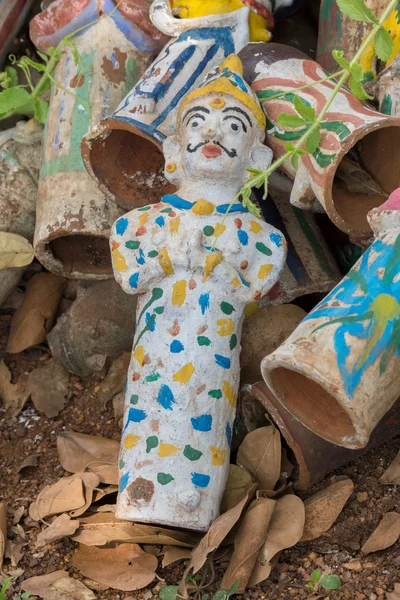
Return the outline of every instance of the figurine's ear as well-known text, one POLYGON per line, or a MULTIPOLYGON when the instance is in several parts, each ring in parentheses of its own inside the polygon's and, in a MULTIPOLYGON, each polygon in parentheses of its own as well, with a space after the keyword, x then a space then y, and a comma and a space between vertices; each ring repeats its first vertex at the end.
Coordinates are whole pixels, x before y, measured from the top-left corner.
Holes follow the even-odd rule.
POLYGON ((251 161, 250 167, 254 169, 265 170, 269 167, 272 162, 273 156, 272 150, 268 147, 260 143, 255 146, 251 152, 251 161))
POLYGON ((176 135, 173 135, 166 138, 163 143, 163 153, 165 158, 164 175, 168 181, 177 186, 181 183, 181 155, 180 146, 176 135))

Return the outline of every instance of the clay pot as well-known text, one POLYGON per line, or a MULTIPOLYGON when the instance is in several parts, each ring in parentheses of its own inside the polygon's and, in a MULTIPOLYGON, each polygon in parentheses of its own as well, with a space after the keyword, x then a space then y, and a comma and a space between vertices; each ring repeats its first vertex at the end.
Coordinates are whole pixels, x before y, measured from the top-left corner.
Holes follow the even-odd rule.
POLYGON ((111 277, 111 265, 108 244, 109 230, 113 221, 122 214, 121 209, 106 198, 86 171, 80 153, 80 144, 83 135, 104 116, 112 112, 149 63, 157 44, 144 30, 153 29, 159 38, 159 33, 145 19, 146 0, 140 0, 141 10, 129 12, 126 2, 117 7, 112 3, 77 0, 72 4, 63 0, 57 0, 30 22, 30 37, 41 51, 47 51, 50 46, 56 46, 64 37, 80 27, 87 26, 74 40, 81 58, 79 65, 75 65, 71 49, 66 46, 52 76, 66 88, 53 87, 45 136, 42 169, 38 195, 37 216, 34 244, 37 257, 49 271, 71 278, 102 279, 111 277))
POLYGON ((110 193, 115 201, 121 206, 128 209, 157 202, 161 195, 171 192, 175 188, 167 183, 163 175, 164 160, 161 150, 164 139, 175 132, 177 107, 185 94, 197 87, 211 68, 220 64, 225 57, 240 50, 249 40, 249 28, 248 24, 249 10, 247 6, 232 12, 195 18, 174 18, 167 0, 155 0, 150 9, 150 16, 155 26, 161 31, 172 38, 136 85, 122 101, 111 117, 102 120, 100 124, 85 136, 82 145, 82 155, 87 169, 99 184, 102 190, 110 193))
POLYGON ((305 426, 331 443, 353 449, 365 447, 373 429, 400 396, 400 380, 398 376, 398 357, 400 322, 399 285, 400 263, 400 200, 394 198, 396 191, 382 208, 371 211, 368 218, 377 238, 348 274, 321 303, 316 306, 282 345, 263 360, 261 368, 265 381, 286 409, 305 426))
MULTIPOLYGON (((300 157, 297 170, 288 159, 282 166, 283 170, 294 182, 290 200, 293 205, 305 209, 311 209, 317 199, 337 227, 356 238, 368 238, 372 234, 366 218, 369 211, 384 202, 391 191, 400 185, 400 173, 396 166, 400 160, 400 119, 376 112, 360 102, 346 90, 342 89, 335 99, 325 118, 320 146, 313 156, 307 155, 300 157), (369 186, 349 184, 345 174, 350 161, 359 161, 359 168, 374 181, 376 192, 369 186)), ((321 67, 301 52, 284 45, 283 44, 249 44, 240 54, 244 64, 246 77, 262 103, 267 119, 266 142, 278 157, 286 152, 284 147, 288 141, 297 141, 303 132, 301 128, 283 130, 275 125, 277 116, 282 113, 296 114, 292 95, 269 101, 269 96, 296 89, 325 77, 325 73, 321 67)), ((333 86, 330 81, 296 92, 306 103, 315 108, 317 115, 330 96, 333 86)))

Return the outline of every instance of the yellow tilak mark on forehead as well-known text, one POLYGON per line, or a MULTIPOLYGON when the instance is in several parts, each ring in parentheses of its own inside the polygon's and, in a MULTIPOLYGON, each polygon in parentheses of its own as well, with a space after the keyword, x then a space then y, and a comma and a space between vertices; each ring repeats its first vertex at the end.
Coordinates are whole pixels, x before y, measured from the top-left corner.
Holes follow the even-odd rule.
POLYGON ((234 408, 236 408, 236 397, 235 388, 230 384, 226 381, 224 379, 222 386, 222 390, 224 395, 228 401, 230 405, 234 408))
POLYGON ((209 106, 215 109, 222 108, 225 106, 226 102, 223 98, 219 97, 215 97, 217 98, 213 98, 209 103, 209 106))
POLYGON ((171 444, 160 442, 158 453, 158 456, 162 458, 171 456, 171 455, 175 454, 180 451, 180 448, 172 444, 171 444))
POLYGON ((141 437, 130 434, 129 434, 125 437, 124 444, 125 449, 130 449, 137 445, 141 439, 141 437))
POLYGON ((186 298, 186 284, 187 284, 186 280, 182 280, 177 282, 173 285, 172 298, 172 305, 177 306, 181 307, 184 303, 186 298))
POLYGON ((180 369, 172 377, 173 380, 176 381, 182 385, 187 385, 185 384, 189 383, 191 377, 196 370, 192 362, 186 364, 180 369))
POLYGON ((210 215, 214 212, 215 208, 214 204, 204 199, 198 199, 194 204, 192 208, 192 212, 200 216, 206 216, 210 215))
POLYGON ((227 453, 226 449, 220 449, 214 446, 210 446, 209 448, 212 456, 211 464, 214 466, 223 466, 225 462, 227 453))
POLYGON ((144 347, 142 346, 138 346, 133 354, 133 356, 138 362, 140 366, 143 366, 144 356, 145 356, 144 347))
POLYGON ((162 248, 164 249, 161 249, 158 255, 158 259, 161 267, 166 275, 172 275, 174 271, 172 265, 168 252, 166 248, 162 248))
POLYGON ((205 274, 202 280, 203 284, 207 280, 217 265, 222 262, 223 258, 223 254, 219 251, 217 251, 212 254, 207 256, 205 260, 204 272, 205 274))

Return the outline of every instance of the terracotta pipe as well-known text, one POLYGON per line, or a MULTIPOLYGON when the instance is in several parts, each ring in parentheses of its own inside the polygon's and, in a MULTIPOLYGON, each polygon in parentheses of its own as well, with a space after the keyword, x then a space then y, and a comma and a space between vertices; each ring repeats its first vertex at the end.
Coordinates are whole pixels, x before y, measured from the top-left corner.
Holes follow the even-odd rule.
MULTIPOLYGON (((293 205, 303 209, 312 209, 316 198, 337 227, 355 238, 371 238, 371 230, 367 221, 367 213, 373 208, 382 204, 391 192, 400 185, 400 172, 396 165, 400 163, 400 118, 381 114, 363 104, 343 88, 336 97, 325 118, 320 146, 314 154, 300 157, 297 170, 288 159, 281 168, 294 182, 290 200, 293 205), (374 180, 377 191, 371 191, 369 186, 362 187, 362 191, 347 186, 347 179, 343 177, 350 160, 359 162, 359 168, 374 180)), ((273 150, 277 158, 286 152, 285 147, 288 141, 296 141, 305 130, 301 128, 285 129, 276 126, 277 115, 284 113, 297 114, 293 102, 293 90, 323 78, 327 75, 320 65, 301 52, 285 45, 257 43, 247 45, 240 53, 245 69, 245 76, 260 99, 267 118, 267 129, 266 142, 273 150), (287 91, 288 95, 275 100, 268 100, 269 96, 287 91)), ((325 104, 331 93, 333 85, 330 81, 296 92, 304 102, 315 109, 317 114, 325 104)))

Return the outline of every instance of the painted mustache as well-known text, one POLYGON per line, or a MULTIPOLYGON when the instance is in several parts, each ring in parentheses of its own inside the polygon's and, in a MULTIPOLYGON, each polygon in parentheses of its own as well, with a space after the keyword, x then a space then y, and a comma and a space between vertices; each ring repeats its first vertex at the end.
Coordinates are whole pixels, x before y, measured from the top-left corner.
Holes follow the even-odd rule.
POLYGON ((190 143, 188 144, 187 149, 188 152, 193 153, 197 151, 200 148, 211 143, 219 147, 231 158, 233 158, 237 156, 237 151, 234 149, 229 150, 224 146, 217 141, 211 142, 208 140, 205 141, 200 143, 193 147, 192 147, 190 143))

